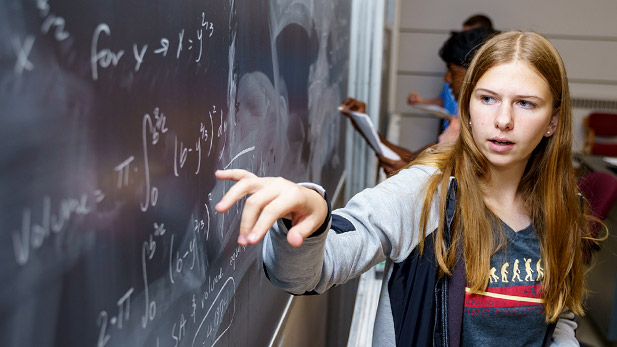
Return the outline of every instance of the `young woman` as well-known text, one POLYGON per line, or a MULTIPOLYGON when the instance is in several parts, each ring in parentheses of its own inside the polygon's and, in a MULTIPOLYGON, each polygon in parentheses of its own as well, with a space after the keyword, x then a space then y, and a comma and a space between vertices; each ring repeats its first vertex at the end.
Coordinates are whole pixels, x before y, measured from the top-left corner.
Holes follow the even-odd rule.
POLYGON ((319 293, 359 275, 381 261, 387 261, 373 339, 374 346, 447 345, 578 345, 574 335, 574 314, 583 314, 585 244, 588 238, 588 217, 582 210, 571 160, 571 115, 568 83, 563 62, 555 48, 543 37, 535 33, 507 32, 493 37, 478 50, 466 74, 460 100, 461 135, 454 145, 427 152, 397 174, 375 187, 357 194, 344 208, 331 212, 322 188, 310 184, 298 185, 281 178, 261 178, 242 170, 218 171, 218 179, 238 181, 215 207, 223 213, 248 194, 241 219, 239 244, 256 243, 264 238, 264 260, 266 272, 273 283, 294 294, 319 293))

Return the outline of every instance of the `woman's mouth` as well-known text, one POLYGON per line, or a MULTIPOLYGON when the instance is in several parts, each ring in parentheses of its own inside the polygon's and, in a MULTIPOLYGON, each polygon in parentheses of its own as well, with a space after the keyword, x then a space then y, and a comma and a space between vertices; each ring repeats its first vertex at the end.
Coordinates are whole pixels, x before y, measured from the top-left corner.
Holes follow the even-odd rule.
POLYGON ((514 143, 506 139, 497 138, 497 139, 494 138, 489 140, 489 146, 493 151, 500 152, 504 152, 510 150, 514 145, 514 143))
POLYGON ((493 140, 489 140, 489 141, 499 145, 510 145, 514 143, 507 141, 493 140))

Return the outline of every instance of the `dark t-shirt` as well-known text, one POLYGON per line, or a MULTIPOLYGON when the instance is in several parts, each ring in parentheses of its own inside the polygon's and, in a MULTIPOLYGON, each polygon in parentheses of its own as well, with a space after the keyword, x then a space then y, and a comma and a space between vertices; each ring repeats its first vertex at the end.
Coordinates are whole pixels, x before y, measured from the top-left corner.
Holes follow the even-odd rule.
POLYGON ((506 223, 502 223, 507 239, 507 246, 503 247, 491 258, 490 281, 485 292, 471 294, 468 286, 466 289, 462 333, 462 346, 541 346, 547 329, 541 295, 541 282, 544 264, 541 258, 540 246, 535 230, 532 225, 515 233, 506 223))

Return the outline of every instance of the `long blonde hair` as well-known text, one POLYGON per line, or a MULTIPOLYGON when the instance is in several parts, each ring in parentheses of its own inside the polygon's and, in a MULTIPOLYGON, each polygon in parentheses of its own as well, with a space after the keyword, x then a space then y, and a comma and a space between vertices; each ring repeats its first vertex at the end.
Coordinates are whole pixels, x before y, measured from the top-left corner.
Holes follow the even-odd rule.
POLYGON ((469 108, 471 95, 479 79, 492 67, 514 61, 525 62, 535 69, 546 81, 550 88, 554 103, 554 112, 558 114, 557 129, 552 137, 544 137, 532 153, 518 188, 518 192, 527 207, 536 228, 544 261, 543 295, 546 320, 553 323, 566 306, 576 314, 583 314, 583 299, 585 291, 584 274, 584 255, 585 239, 589 233, 588 215, 582 211, 572 162, 571 147, 572 141, 570 96, 565 67, 559 53, 549 41, 537 33, 527 32, 504 32, 490 39, 479 49, 471 63, 465 77, 459 99, 460 135, 454 145, 421 155, 413 164, 427 164, 439 167, 439 173, 431 178, 424 199, 420 233, 423 244, 430 207, 430 202, 436 191, 440 190, 440 224, 435 237, 436 256, 442 273, 449 274, 456 260, 456 247, 446 247, 444 240, 444 223, 446 195, 450 177, 454 176, 458 183, 456 212, 450 233, 452 245, 462 244, 467 278, 472 291, 486 290, 489 280, 490 259, 503 240, 499 235, 493 235, 491 219, 495 218, 483 201, 481 183, 487 181, 490 173, 487 160, 475 144, 469 124, 469 108))

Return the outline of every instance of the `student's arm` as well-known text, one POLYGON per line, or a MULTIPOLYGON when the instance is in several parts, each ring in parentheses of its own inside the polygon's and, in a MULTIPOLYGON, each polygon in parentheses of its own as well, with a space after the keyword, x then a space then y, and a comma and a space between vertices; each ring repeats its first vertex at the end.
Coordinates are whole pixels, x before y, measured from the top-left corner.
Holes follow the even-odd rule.
POLYGON ((431 105, 435 105, 443 107, 444 105, 443 99, 439 96, 435 98, 431 99, 425 99, 421 97, 418 93, 412 92, 408 95, 408 100, 407 100, 410 105, 419 104, 431 105))
MULTIPOLYGON (((394 152, 400 156, 401 160, 393 160, 381 155, 377 154, 379 162, 379 166, 383 168, 385 173, 389 176, 395 173, 404 167, 416 157, 420 153, 425 149, 432 145, 432 143, 416 152, 410 151, 402 147, 396 145, 386 140, 379 132, 380 141, 394 152)), ((359 128, 351 114, 352 111, 356 112, 365 113, 366 111, 366 104, 363 102, 353 98, 347 98, 339 107, 340 111, 351 120, 353 126, 364 136, 363 132, 359 128)))
POLYGON ((393 160, 385 157, 381 155, 377 155, 379 162, 379 166, 383 168, 387 176, 390 176, 406 166, 427 148, 431 147, 435 143, 430 143, 417 151, 413 152, 408 150, 404 148, 393 144, 387 140, 379 133, 380 140, 388 147, 393 151, 400 156, 401 160, 393 160))
MULTIPOLYGON (((425 183, 430 174, 434 172, 434 168, 419 169, 415 167, 404 171, 373 188, 365 190, 353 197, 345 208, 333 211, 328 230, 320 234, 315 234, 305 239, 301 247, 295 249, 286 240, 287 227, 281 219, 264 238, 263 252, 264 266, 268 277, 273 284, 293 294, 322 293, 333 286, 343 283, 358 276, 375 265, 387 259, 397 262, 404 260, 418 243, 419 221, 425 183)), ((427 229, 431 231, 437 227, 436 219, 428 222, 427 229)))

